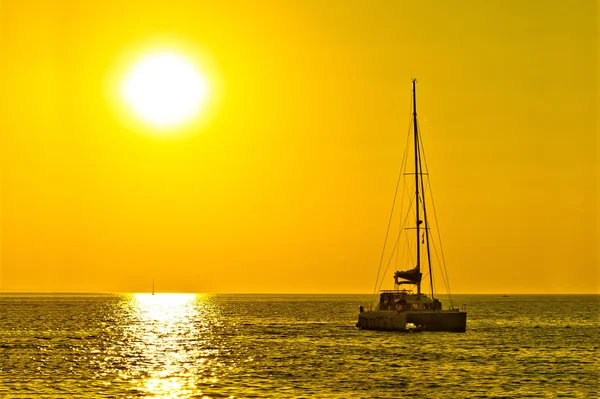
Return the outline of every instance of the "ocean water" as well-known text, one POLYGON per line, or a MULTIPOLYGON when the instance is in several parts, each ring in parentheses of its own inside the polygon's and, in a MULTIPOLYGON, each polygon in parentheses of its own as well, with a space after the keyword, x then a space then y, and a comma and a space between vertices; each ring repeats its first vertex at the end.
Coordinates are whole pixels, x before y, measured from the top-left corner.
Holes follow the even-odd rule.
POLYGON ((0 398, 46 398, 352 398, 496 398, 559 397, 598 398, 600 374, 599 369, 600 296, 532 296, 518 295, 506 297, 487 295, 454 296, 454 305, 467 304, 469 330, 465 333, 404 333, 361 331, 355 328, 358 306, 370 303, 369 295, 188 295, 184 294, 94 295, 38 295, 0 294, 0 398))

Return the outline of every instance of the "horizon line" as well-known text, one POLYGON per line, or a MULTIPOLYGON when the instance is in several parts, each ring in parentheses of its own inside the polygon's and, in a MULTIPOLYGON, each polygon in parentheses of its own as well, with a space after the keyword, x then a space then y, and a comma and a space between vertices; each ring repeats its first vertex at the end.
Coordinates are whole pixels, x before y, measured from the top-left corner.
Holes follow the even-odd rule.
MULTIPOLYGON (((155 291, 155 294, 184 294, 207 295, 373 295, 372 293, 362 292, 272 292, 200 292, 178 291, 155 291)), ((132 292, 126 292, 106 291, 102 292, 66 291, 0 291, 0 295, 7 294, 13 295, 24 294, 42 294, 51 295, 56 294, 87 295, 117 295, 140 294, 152 294, 152 291, 132 292)), ((514 293, 498 292, 484 293, 454 293, 449 295, 447 293, 435 295, 438 296, 470 295, 600 295, 600 291, 594 293, 588 292, 579 293, 575 292, 553 293, 530 293, 524 292, 514 293)))

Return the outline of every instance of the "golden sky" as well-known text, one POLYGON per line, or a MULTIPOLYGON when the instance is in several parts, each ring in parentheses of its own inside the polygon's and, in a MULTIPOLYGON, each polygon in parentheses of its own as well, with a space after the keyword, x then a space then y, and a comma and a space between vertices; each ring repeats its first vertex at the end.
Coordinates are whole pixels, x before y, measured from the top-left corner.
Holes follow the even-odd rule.
POLYGON ((158 290, 176 292, 372 292, 409 121, 411 77, 418 78, 419 120, 427 155, 452 290, 456 293, 599 293, 599 268, 598 49, 598 1, 591 1, 243 1, 48 1, 0 0, 0 63, 1 291, 137 292, 149 290, 154 277, 158 290), (166 40, 209 59, 209 76, 219 90, 209 119, 189 135, 165 141, 121 121, 106 87, 127 56, 166 40))

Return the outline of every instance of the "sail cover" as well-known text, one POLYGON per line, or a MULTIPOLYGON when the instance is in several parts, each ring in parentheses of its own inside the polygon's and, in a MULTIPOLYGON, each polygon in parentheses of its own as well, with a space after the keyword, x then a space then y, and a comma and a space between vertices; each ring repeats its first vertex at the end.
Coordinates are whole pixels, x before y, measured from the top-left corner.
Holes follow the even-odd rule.
POLYGON ((403 283, 398 281, 398 279, 402 279, 407 280, 413 284, 417 284, 421 282, 422 275, 423 274, 419 272, 417 267, 414 268, 409 270, 403 271, 396 271, 394 275, 396 285, 397 284, 403 283))

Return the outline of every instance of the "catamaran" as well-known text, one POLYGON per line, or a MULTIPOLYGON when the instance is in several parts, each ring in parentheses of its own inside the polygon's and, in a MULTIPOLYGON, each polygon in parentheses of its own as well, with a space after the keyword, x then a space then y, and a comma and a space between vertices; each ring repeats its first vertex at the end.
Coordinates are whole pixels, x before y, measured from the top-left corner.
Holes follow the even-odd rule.
MULTIPOLYGON (((428 176, 427 168, 417 121, 416 90, 416 79, 412 79, 412 130, 411 134, 414 144, 414 170, 409 171, 408 160, 409 143, 408 141, 397 186, 381 258, 372 302, 367 310, 361 305, 357 325, 359 329, 402 331, 438 331, 465 332, 467 316, 465 304, 460 310, 451 303, 447 309, 443 309, 441 301, 435 297, 431 249, 437 254, 438 250, 430 232, 431 228, 427 213, 424 176, 428 176), (409 219, 410 213, 402 219, 395 244, 387 264, 389 266, 393 258, 399 259, 401 251, 400 247, 401 237, 406 238, 408 250, 402 252, 403 258, 417 265, 405 270, 399 270, 394 273, 394 289, 380 291, 378 304, 376 302, 376 292, 385 279, 388 266, 382 274, 381 271, 384 261, 400 183, 402 177, 414 175, 414 193, 410 194, 409 206, 414 212, 414 226, 404 227, 409 219), (422 262, 427 264, 425 271, 429 278, 430 291, 429 296, 422 292, 423 271, 422 262), (416 257, 412 258, 412 246, 416 257), (408 287, 416 287, 416 293, 408 287)), ((450 296, 447 275, 442 274, 443 279, 450 296)), ((439 239, 439 250, 445 271, 445 263, 439 239)))

